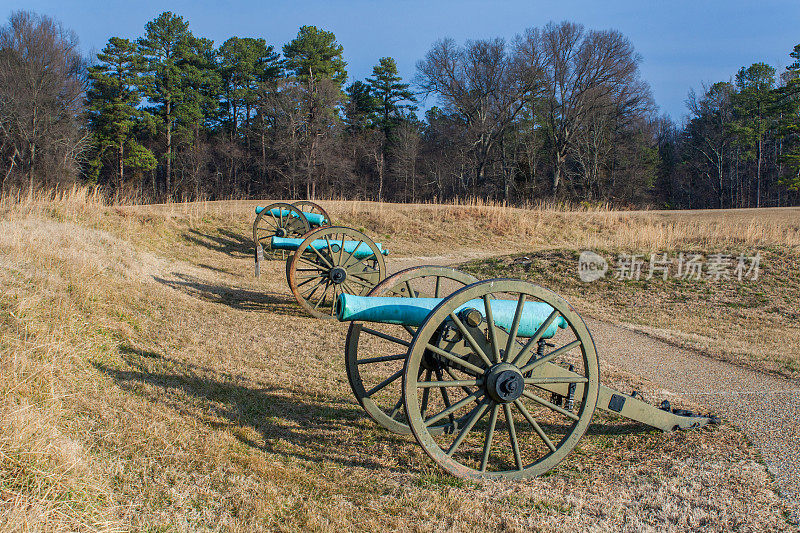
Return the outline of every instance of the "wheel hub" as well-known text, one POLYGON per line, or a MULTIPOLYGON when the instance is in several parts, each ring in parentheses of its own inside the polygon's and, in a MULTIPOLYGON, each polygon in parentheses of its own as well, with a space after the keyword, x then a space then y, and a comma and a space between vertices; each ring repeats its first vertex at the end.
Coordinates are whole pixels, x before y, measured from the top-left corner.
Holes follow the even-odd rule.
POLYGON ((347 271, 343 268, 338 266, 331 269, 329 273, 329 277, 332 282, 337 284, 341 284, 346 280, 347 276, 347 271))
POLYGON ((488 395, 495 401, 499 403, 508 403, 512 402, 520 397, 524 390, 524 379, 522 374, 516 366, 506 363, 500 363, 491 368, 488 373, 486 380, 486 387, 488 395))
POLYGON ((282 238, 287 236, 288 235, 288 231, 284 228, 282 227, 278 227, 275 232, 275 236, 280 237, 282 238))

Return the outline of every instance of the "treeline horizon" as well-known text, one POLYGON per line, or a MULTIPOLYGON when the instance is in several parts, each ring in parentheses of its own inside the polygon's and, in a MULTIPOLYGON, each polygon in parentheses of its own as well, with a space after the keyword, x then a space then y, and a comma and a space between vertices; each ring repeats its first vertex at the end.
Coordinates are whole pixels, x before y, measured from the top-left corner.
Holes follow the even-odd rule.
POLYGON ((528 29, 511 39, 437 40, 417 63, 415 77, 403 80, 392 57, 377 58, 371 77, 349 82, 343 48, 333 33, 314 26, 301 26, 295 39, 278 47, 261 37, 232 37, 219 44, 193 33, 183 17, 167 11, 146 24, 138 38, 112 37, 96 57, 82 57, 76 34, 49 17, 18 10, 0 30, 0 191, 51 188, 76 183, 99 185, 112 194, 149 201, 270 197, 291 199, 327 197, 404 202, 446 201, 473 198, 521 205, 541 201, 605 203, 621 207, 722 208, 800 205, 800 43, 787 53, 795 61, 782 72, 762 62, 743 67, 728 80, 688 93, 685 125, 659 114, 651 89, 638 70, 641 59, 628 38, 616 30, 594 30, 568 21, 528 29), (417 104, 426 96, 438 103, 420 116, 417 104))

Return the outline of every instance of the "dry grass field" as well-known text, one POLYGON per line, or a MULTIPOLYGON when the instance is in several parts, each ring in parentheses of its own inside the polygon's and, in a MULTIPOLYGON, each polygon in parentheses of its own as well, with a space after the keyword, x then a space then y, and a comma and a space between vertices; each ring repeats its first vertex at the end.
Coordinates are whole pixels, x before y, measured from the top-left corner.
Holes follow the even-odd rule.
MULTIPOLYGON (((290 296, 280 262, 269 262, 260 279, 254 279, 249 235, 255 201, 109 207, 89 190, 80 189, 55 197, 2 198, 0 208, 0 531, 561 531, 565 529, 603 531, 785 531, 797 528, 757 452, 737 428, 727 423, 705 430, 665 434, 599 415, 575 452, 546 477, 514 483, 466 482, 443 474, 409 438, 390 435, 365 418, 349 389, 343 363, 345 325, 306 318, 290 296)), ((525 275, 563 292, 582 313, 624 323, 742 364, 798 377, 797 264, 800 242, 800 210, 780 210, 676 213, 622 212, 542 206, 527 211, 488 205, 384 205, 348 202, 324 203, 336 222, 367 230, 393 252, 388 258, 412 264, 438 254, 475 260, 467 266, 482 275, 525 275), (692 250, 762 250, 764 285, 663 285, 609 280, 582 286, 575 271, 576 253, 586 248, 608 253, 692 250), (523 253, 531 262, 512 262, 523 253)), ((604 364, 603 381, 613 387, 650 391, 651 383, 604 364)))

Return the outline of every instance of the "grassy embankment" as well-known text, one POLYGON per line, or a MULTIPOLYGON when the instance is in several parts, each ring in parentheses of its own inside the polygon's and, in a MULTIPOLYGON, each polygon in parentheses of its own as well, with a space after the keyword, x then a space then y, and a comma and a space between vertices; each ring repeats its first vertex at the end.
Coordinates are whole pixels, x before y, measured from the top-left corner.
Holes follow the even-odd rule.
MULTIPOLYGON (((249 228, 254 202, 136 207, 108 206, 81 189, 58 198, 3 199, 0 203, 0 396, 0 530, 291 530, 495 530, 502 531, 583 529, 786 529, 785 509, 756 453, 737 430, 727 424, 712 430, 661 435, 631 424, 600 418, 575 452, 547 477, 519 483, 470 483, 442 475, 410 438, 391 436, 366 419, 352 398, 341 361, 345 327, 303 317, 285 287, 282 264, 269 263, 261 280, 253 280, 249 228)), ((446 254, 472 256, 566 249, 676 249, 688 242, 726 246, 745 235, 744 246, 797 246, 797 229, 778 217, 759 225, 742 218, 724 221, 711 215, 656 215, 607 212, 522 211, 490 206, 379 206, 372 204, 328 204, 336 221, 366 228, 402 258, 446 254)), ((612 367, 602 377, 611 385, 648 391, 649 384, 612 367)), ((794 334, 783 328, 775 336, 794 334)))

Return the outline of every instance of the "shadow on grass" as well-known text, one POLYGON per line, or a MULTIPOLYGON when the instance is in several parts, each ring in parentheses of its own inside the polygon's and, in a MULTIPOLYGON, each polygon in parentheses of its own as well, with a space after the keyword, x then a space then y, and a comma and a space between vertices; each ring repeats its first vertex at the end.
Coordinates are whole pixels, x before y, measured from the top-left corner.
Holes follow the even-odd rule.
POLYGON ((155 281, 204 301, 221 304, 237 309, 251 311, 265 311, 281 315, 296 316, 306 316, 299 308, 294 298, 277 294, 233 287, 223 284, 211 284, 204 280, 173 271, 172 275, 178 279, 167 279, 153 275, 155 281))
MULTIPOLYGON (((211 429, 226 431, 245 446, 281 456, 316 463, 328 461, 345 466, 412 473, 416 468, 402 465, 391 466, 376 459, 380 453, 405 454, 411 437, 401 437, 382 431, 377 438, 372 425, 357 405, 328 393, 316 391, 310 393, 300 387, 284 386, 262 386, 247 377, 181 361, 166 355, 122 344, 118 349, 126 367, 118 368, 94 362, 96 368, 116 381, 120 387, 152 402, 167 406, 183 416, 192 417, 211 429), (381 451, 370 449, 374 445, 379 446, 381 451)), ((653 433, 651 428, 638 423, 614 421, 590 425, 585 438, 591 448, 595 439, 613 436, 630 436, 653 433)), ((541 424, 550 436, 565 434, 569 425, 541 424)), ((507 469, 513 469, 513 460, 509 457, 495 457, 493 462, 507 469)), ((497 435, 505 434, 505 427, 498 420, 497 435)), ((480 422, 475 429, 486 431, 480 422)))
POLYGON ((126 367, 121 369, 99 363, 93 363, 98 370, 115 380, 120 387, 152 402, 166 405, 184 416, 195 418, 210 428, 228 431, 244 445, 278 455, 316 463, 327 461, 370 469, 386 469, 385 465, 374 461, 359 439, 352 436, 364 433, 363 414, 357 405, 317 392, 310 394, 298 388, 284 387, 262 387, 248 378, 180 361, 157 353, 123 345, 118 348, 126 367))
POLYGON ((241 258, 246 257, 253 258, 255 250, 252 238, 224 229, 219 229, 217 235, 207 234, 194 229, 191 229, 183 234, 183 239, 191 243, 214 251, 223 253, 231 257, 241 258))

